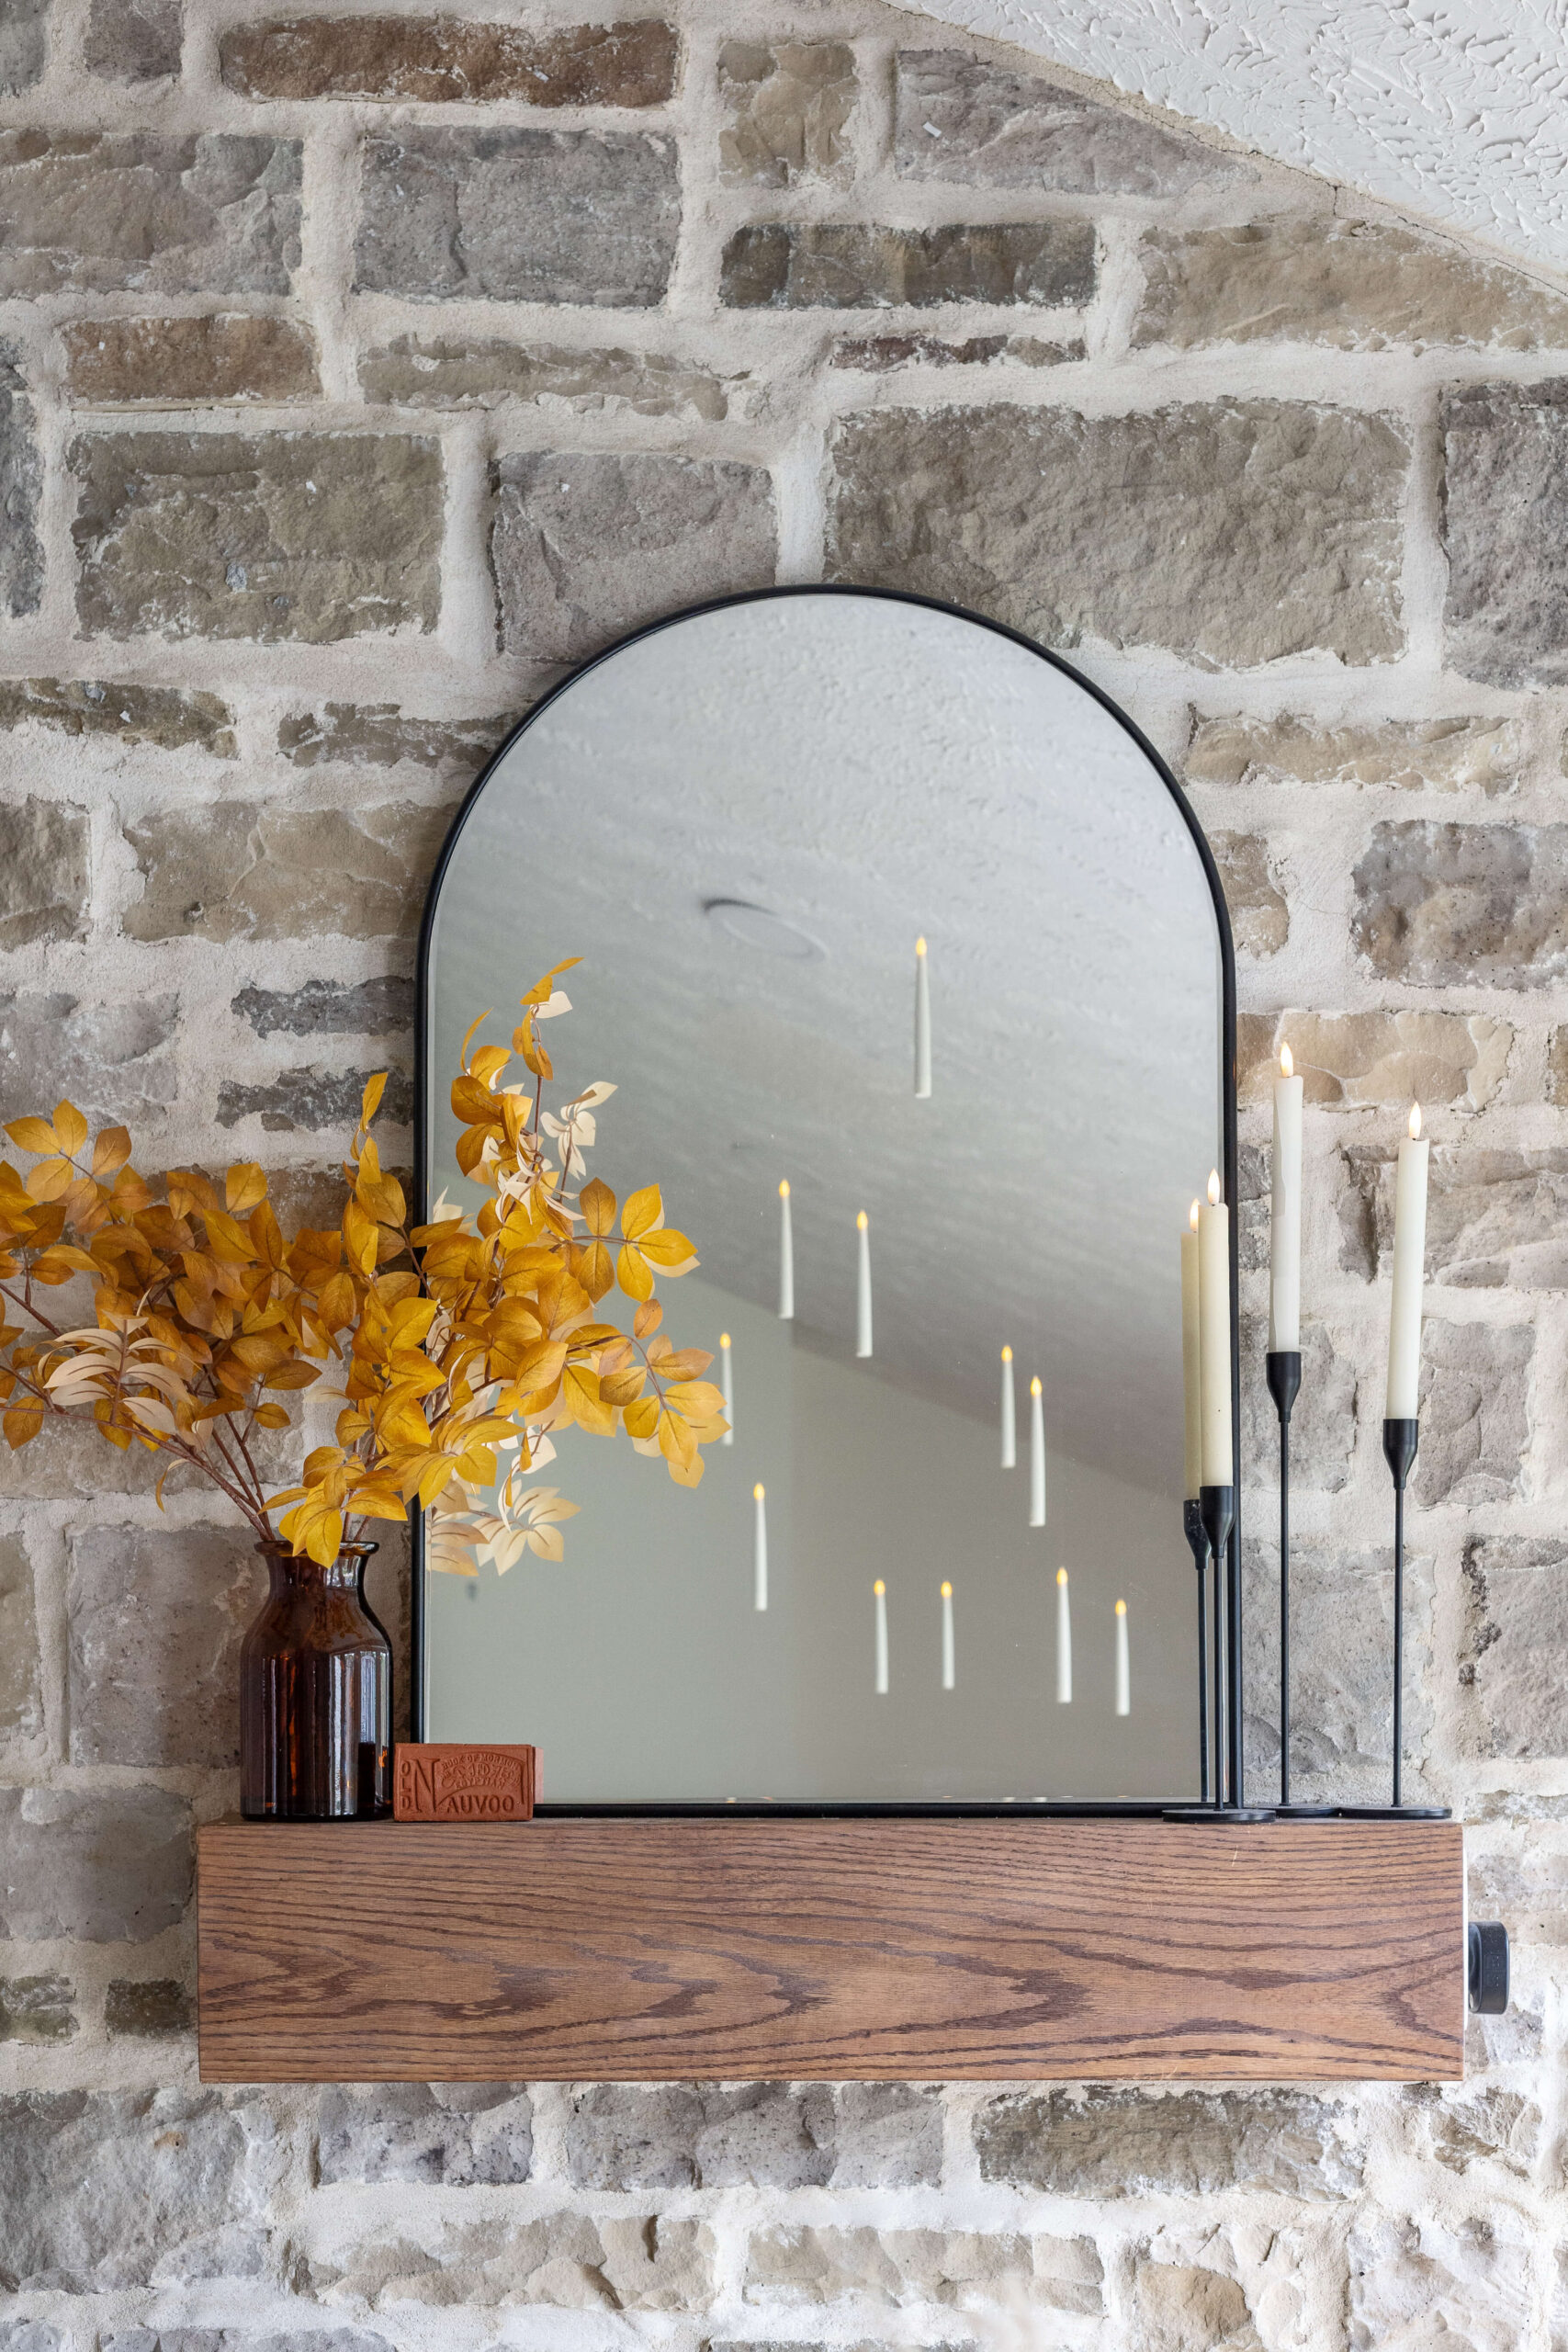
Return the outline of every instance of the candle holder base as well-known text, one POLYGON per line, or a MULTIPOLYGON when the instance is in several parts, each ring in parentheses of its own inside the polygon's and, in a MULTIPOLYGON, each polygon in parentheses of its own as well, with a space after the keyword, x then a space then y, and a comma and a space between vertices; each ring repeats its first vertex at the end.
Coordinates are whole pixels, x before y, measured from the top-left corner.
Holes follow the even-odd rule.
POLYGON ((1213 1804, 1168 1807, 1162 1810, 1161 1818, 1167 1822, 1201 1826, 1229 1826, 1271 1821, 1276 1817, 1274 1810, 1267 1807, 1216 1805, 1213 1804))
POLYGON ((1336 1818, 1341 1809, 1332 1804, 1316 1804, 1291 1802, 1278 1806, 1274 1809, 1276 1817, 1282 1820, 1300 1820, 1310 1821, 1336 1818))
POLYGON ((1429 1821, 1452 1819, 1451 1807, 1399 1804, 1392 1805, 1340 1805, 1334 1809, 1336 1817, 1349 1820, 1404 1820, 1429 1821))

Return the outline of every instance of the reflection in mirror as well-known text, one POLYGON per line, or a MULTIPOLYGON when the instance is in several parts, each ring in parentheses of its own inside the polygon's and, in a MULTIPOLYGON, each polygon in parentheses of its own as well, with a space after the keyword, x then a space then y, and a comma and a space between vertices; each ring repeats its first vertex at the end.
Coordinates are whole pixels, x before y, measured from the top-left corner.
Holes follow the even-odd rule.
POLYGON ((607 1081, 586 1167, 617 1193, 657 1182, 669 1222, 693 1237, 700 1267, 659 1285, 673 1345, 709 1352, 731 1426, 690 1490, 629 1445, 564 1430, 546 1476, 578 1506, 562 1559, 423 1579, 425 1738, 535 1742, 545 1799, 568 1804, 1180 1798, 1198 1792, 1196 1582, 1184 1532, 1181 1231, 1224 1149, 1222 924, 1202 854, 1176 789, 1131 729, 1069 670, 969 616, 898 598, 817 591, 743 600, 683 617, 618 648, 546 703, 495 762, 456 831, 427 930, 424 1179, 459 1199, 447 1089, 473 1016, 504 1044, 525 989, 566 956, 571 1012, 547 1030, 561 1100, 607 1081))

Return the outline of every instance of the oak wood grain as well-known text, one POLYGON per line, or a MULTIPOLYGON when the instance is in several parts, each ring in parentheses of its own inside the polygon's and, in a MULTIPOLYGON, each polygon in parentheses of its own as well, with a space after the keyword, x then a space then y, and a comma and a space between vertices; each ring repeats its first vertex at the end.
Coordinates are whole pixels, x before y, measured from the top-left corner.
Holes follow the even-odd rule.
POLYGON ((209 2081, 754 2078, 1461 2078, 1463 2017, 1463 1831, 1454 1823, 1254 1825, 1227 1831, 1144 1820, 553 1819, 515 1829, 477 1825, 221 1823, 198 1833, 200 2074, 209 2081))

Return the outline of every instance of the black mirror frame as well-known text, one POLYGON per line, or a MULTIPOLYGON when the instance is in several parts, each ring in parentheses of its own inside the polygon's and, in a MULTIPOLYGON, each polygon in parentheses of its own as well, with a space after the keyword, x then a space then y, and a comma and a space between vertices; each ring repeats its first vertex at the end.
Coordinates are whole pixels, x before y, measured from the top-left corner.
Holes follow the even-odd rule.
MULTIPOLYGON (((415 1023, 414 1197, 418 1222, 428 1215, 428 1024, 432 934, 446 873, 466 821, 499 766, 526 730, 568 690, 626 649, 694 618, 738 605, 807 596, 857 597, 923 607, 965 620, 1017 645, 1071 679, 1126 731, 1163 781, 1198 850, 1214 910, 1222 973, 1221 1092, 1224 1193, 1232 1209, 1230 1225, 1233 1446, 1237 1468, 1235 1514, 1227 1546, 1225 1773, 1230 1804, 1244 1804, 1240 1491, 1241 1416, 1238 1296, 1239 1235, 1235 970, 1233 933, 1219 874, 1209 843, 1173 771, 1135 722, 1102 690, 1066 659, 1010 627, 941 599, 895 590, 842 583, 808 583, 728 594, 683 608, 629 633, 574 669, 536 703, 492 755, 464 798, 444 842, 424 904, 418 943, 415 1023)), ((1001 1803, 933 1806, 900 1802, 753 1807, 635 1804, 558 1808, 562 1812, 698 1815, 752 1811, 776 1815, 798 1809, 815 1815, 1010 1815, 1054 1808, 1001 1803)), ((425 1737, 426 1638, 423 1513, 412 1520, 410 1738, 425 1737)), ((1076 1813, 1159 1814, 1160 1803, 1055 1807, 1076 1813)))

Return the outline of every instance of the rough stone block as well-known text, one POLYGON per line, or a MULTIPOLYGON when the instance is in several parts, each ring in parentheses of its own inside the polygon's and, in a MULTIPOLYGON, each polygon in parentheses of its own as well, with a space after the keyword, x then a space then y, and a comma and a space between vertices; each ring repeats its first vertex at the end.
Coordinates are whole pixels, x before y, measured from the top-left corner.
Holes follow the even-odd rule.
MULTIPOLYGON (((70 1980, 57 1973, 28 1976, 0 1976, 0 2042, 49 2043, 71 2040, 77 2031, 74 1988, 70 1980)), ((0 2352, 4 2352, 4 2336, 0 2334, 0 2352)))
POLYGON ((1261 2345, 1244 2288, 1236 2278, 1205 2265, 1161 2259, 1140 2247, 1136 2256, 1132 2294, 1138 2322, 1140 2352, 1189 2352, 1189 2347, 1203 2346, 1205 2352, 1251 2352, 1261 2345))
POLYGON ((565 2133, 569 2175, 578 2187, 630 2190, 674 2187, 714 2188, 740 2185, 774 2188, 934 2184, 941 2176, 941 2111, 930 2093, 911 2086, 754 2084, 738 2087, 703 2085, 637 2086, 598 2085, 575 2095, 565 2133))
POLYGON ((1288 907, 1266 839, 1262 835, 1218 831, 1210 838, 1230 915, 1235 949, 1239 954, 1258 960, 1273 955, 1286 944, 1290 926, 1288 907))
MULTIPOLYGON (((179 1922, 190 1896, 193 1863, 188 1807, 184 1799, 154 1787, 86 1791, 32 1787, 0 1789, 0 1940, 38 1941, 69 1937, 91 1943, 147 1941, 179 1922)), ((6 2242, 0 2225, 0 2250, 6 2242)))
MULTIPOLYGON (((1303 1384, 1291 1423, 1292 1486, 1296 1492, 1338 1492, 1348 1484, 1360 1416, 1361 1396, 1355 1352, 1341 1350, 1324 1325, 1308 1320, 1301 1328, 1303 1384)), ((1278 1459, 1278 1413, 1266 1385, 1267 1319, 1242 1316, 1242 1367, 1243 1459, 1251 1465, 1269 1464, 1278 1459)), ((1381 1425, 1381 1395, 1376 1408, 1381 1425)))
POLYGON ((221 312, 199 318, 103 319, 65 322, 61 331, 67 356, 67 390, 73 401, 94 407, 147 403, 160 408, 258 401, 281 402, 315 394, 320 389, 313 342, 307 329, 287 319, 221 312))
POLYGON ((220 132, 179 136, 143 131, 118 134, 86 130, 47 133, 12 130, 0 132, 0 297, 31 298, 66 291, 232 294, 287 294, 299 256, 300 150, 298 141, 220 132))
POLYGON ((1512 2352, 1529 2339, 1535 2300, 1530 2223, 1499 2200, 1490 2200, 1484 2216, 1450 2220, 1431 2211, 1395 2217, 1371 2209, 1357 2221, 1349 2240, 1349 2352, 1388 2352, 1444 2342, 1473 2347, 1473 2352, 1512 2352))
POLYGON ((1091 299, 1096 279, 1092 225, 1076 220, 1030 224, 949 225, 916 231, 855 223, 840 225, 768 223, 742 227, 726 243, 721 266, 720 300, 728 308, 923 308, 959 302, 1046 308, 1079 307, 1091 299))
POLYGON ((731 183, 782 188, 810 181, 844 182, 852 175, 852 159, 846 130, 858 96, 854 53, 849 45, 836 42, 762 43, 729 40, 721 47, 716 66, 723 122, 719 145, 720 178, 731 183))
POLYGON ((1463 825, 1416 820, 1378 823, 1353 874, 1352 943, 1372 970, 1383 977, 1426 986, 1484 985, 1520 989, 1555 987, 1568 975, 1568 941, 1561 913, 1568 882, 1568 825, 1463 825))
MULTIPOLYGON (((1429 1279, 1466 1288, 1568 1289, 1568 1250, 1562 1233, 1563 1204, 1568 1199, 1568 1153, 1553 1148, 1533 1151, 1438 1149, 1431 1157, 1427 1233, 1427 1261, 1429 1279)), ((1369 1281, 1388 1275, 1393 1235, 1393 1153, 1354 1145, 1342 1153, 1346 1180, 1340 1201, 1341 1265, 1369 1281)))
POLYGON ((364 149, 363 209, 355 254, 356 289, 390 291, 406 300, 480 299, 630 308, 656 307, 667 292, 680 222, 679 175, 673 140, 654 135, 588 131, 413 129, 367 138, 364 149))
POLYGON ((1529 1758, 1568 1756, 1568 1718, 1562 1701, 1568 1667, 1568 1548, 1555 1539, 1501 1535, 1467 1537, 1463 1558, 1464 1628, 1459 1653, 1459 1681, 1467 1697, 1464 1713, 1466 1752, 1477 1756, 1529 1758))
POLYGON ((359 362, 359 380, 367 400, 438 409, 491 408, 511 400, 535 403, 558 401, 575 414, 623 410, 636 414, 722 420, 739 379, 724 379, 701 367, 661 354, 622 349, 580 349, 550 345, 525 345, 490 338, 423 337, 405 334, 366 354, 359 362))
POLYGON ((1501 2085, 1488 2084, 1459 2091, 1435 2086, 1413 2086, 1404 2092, 1403 2101, 1406 2131, 1414 2149, 1460 2177, 1471 2177, 1478 2165, 1497 2164, 1517 2179, 1531 2179, 1545 2140, 1544 2119, 1535 2101, 1501 2085))
POLYGON ((383 2335, 352 2327, 324 2328, 309 2324, 276 2333, 259 2333, 250 2327, 130 2327, 99 2335, 100 2352, 394 2352, 391 2344, 383 2335))
POLYGON ((1072 194, 1177 198, 1198 187, 1214 187, 1254 176, 1248 165, 1130 111, 1122 111, 1031 74, 951 50, 901 51, 896 64, 894 166, 901 177, 996 187, 1029 187, 1072 194))
POLYGON ((1308 1102, 1334 1107, 1450 1105, 1471 1114, 1495 1101, 1506 1077, 1514 1042, 1513 1027, 1485 1015, 1417 1012, 1325 1013, 1288 1011, 1276 1015, 1243 1015, 1238 1023, 1239 1090, 1242 1102, 1269 1105, 1281 1045, 1288 1044, 1308 1102))
POLYGON ((1291 713, 1270 719, 1200 717, 1195 711, 1184 767, 1190 783, 1232 785, 1336 785, 1448 791, 1479 790, 1491 797, 1514 790, 1526 753, 1520 723, 1516 719, 1468 718, 1366 722, 1330 727, 1291 713))
POLYGON ((242 937, 264 940, 339 936, 364 939, 412 934, 452 810, 403 802, 350 810, 306 810, 221 801, 197 810, 186 807, 157 811, 126 830, 145 882, 142 897, 122 918, 127 935, 142 941, 194 935, 222 941, 242 937))
MULTIPOLYGON (((339 1131, 348 1135, 356 1124, 364 1089, 372 1073, 366 1069, 329 1071, 310 1065, 286 1069, 274 1079, 254 1084, 225 1079, 220 1081, 216 1111, 217 1125, 229 1129, 250 1116, 259 1116, 263 1129, 270 1133, 339 1131)), ((379 1114, 383 1128, 412 1124, 413 1095, 412 1081, 404 1072, 389 1072, 379 1114)))
POLYGON ((292 991, 276 991, 248 986, 234 997, 231 1007, 262 1038, 276 1034, 294 1036, 330 1034, 371 1036, 411 1032, 414 1015, 414 990, 412 979, 391 974, 354 984, 312 978, 292 991))
POLYGON ((1517 1496, 1522 1487, 1523 1457, 1529 1440, 1529 1386, 1536 1336, 1529 1326, 1442 1322, 1427 1317, 1424 1329, 1420 1393, 1421 1444, 1411 1483, 1412 1498, 1420 1509, 1445 1502, 1468 1506, 1517 1496))
POLYGON ((1444 642, 1449 664, 1465 677, 1509 687, 1568 683, 1568 377, 1530 384, 1471 384, 1446 392, 1439 412, 1443 455, 1442 531, 1448 567, 1444 642))
POLYGON ((177 1979, 116 1979, 107 1985, 106 2000, 106 2028, 110 2037, 146 2040, 167 2039, 193 2032, 196 2021, 195 2003, 186 1986, 177 1979))
POLYGON ((39 81, 47 63, 49 0, 10 0, 0 24, 0 96, 18 95, 39 81))
POLYGON ((241 1528, 146 1528, 109 1524, 76 1532, 70 1537, 68 1707, 70 1759, 74 1764, 229 1767, 239 1760, 238 1656, 244 1629, 260 1603, 263 1589, 250 1538, 241 1528))
POLYGON ((526 2094, 509 2084, 334 2086, 321 2092, 317 2119, 317 2166, 322 2182, 418 2181, 459 2187, 476 2184, 518 2184, 530 2177, 532 2153, 531 2107, 526 2094))
POLYGON ((12 1534, 0 1537, 0 1755, 19 1758, 39 1747, 45 1727, 33 1578, 29 1560, 20 1540, 12 1534))
POLYGON ((0 2321, 0 2352, 59 2352, 62 2340, 59 2331, 44 2320, 21 2319, 0 2321))
POLYGON ((1386 222, 1314 216, 1193 232, 1159 229, 1145 232, 1138 250, 1145 285, 1133 331, 1133 345, 1168 345, 1185 349, 1209 343, 1302 342, 1356 351, 1438 345, 1522 350, 1568 345, 1568 301, 1508 266, 1442 240, 1386 222))
POLYGON ((84 808, 30 797, 23 804, 0 804, 0 948, 8 949, 85 935, 89 912, 88 820, 84 808))
POLYGON ((273 99, 352 98, 415 103, 516 101, 541 107, 579 106, 640 107, 665 103, 674 92, 678 41, 672 27, 654 17, 536 30, 518 25, 476 22, 456 16, 303 17, 231 28, 221 39, 220 53, 223 83, 247 97, 273 99))
POLYGON ((528 454, 503 456, 494 469, 491 546, 504 650, 543 662, 578 662, 639 625, 685 605, 726 593, 773 584, 776 558, 776 527, 772 481, 764 470, 748 466, 661 455, 528 454))
POLYGON ((80 737, 109 736, 125 744, 150 744, 168 751, 194 744, 220 758, 231 759, 237 755, 233 713, 219 697, 209 693, 94 680, 73 681, 47 677, 0 681, 0 728, 19 729, 30 724, 80 737))
POLYGON ((1206 2195, 1241 2187, 1306 2198, 1339 2197, 1356 2190, 1364 2159, 1352 2110, 1322 2098, 1282 2090, 1185 2091, 1152 2096, 1140 2090, 1103 2087, 1079 2097, 1061 2090, 1004 2094, 981 2107, 975 2120, 975 2136, 983 2180, 1054 2194, 1110 2199, 1147 2194, 1206 2195))
POLYGON ((1398 577, 1402 558, 1401 507, 1409 451, 1401 428, 1386 418, 1311 404, 1255 399, 1171 407, 1152 414, 1089 418, 1060 409, 957 408, 921 413, 892 410, 843 421, 833 438, 827 576, 925 592, 987 613, 1051 644, 1158 645, 1223 665, 1246 666, 1318 648, 1357 665, 1391 659, 1404 644, 1398 577))
POLYGON ((847 2296, 887 2307, 923 2303, 964 2307, 996 2301, 1083 2313, 1102 2312, 1102 2267, 1092 2241, 1000 2233, 807 2226, 774 2228, 753 2235, 748 2254, 745 2290, 748 2301, 829 2303, 847 2296))
POLYGON ((1568 1103, 1568 1028, 1559 1027, 1552 1030, 1550 1036, 1546 1094, 1547 1102, 1559 1105, 1568 1103))
POLYGON ((78 2090, 61 2094, 24 2093, 0 2098, 0 2283, 14 2292, 53 2289, 79 2294, 206 2278, 263 2279, 277 2273, 266 2223, 266 2189, 278 2169, 277 2131, 267 2107, 253 2096, 170 2090, 98 2095, 78 2090))
POLYGON ((45 561, 36 525, 43 481, 42 462, 36 437, 34 413, 15 345, 0 340, 0 599, 14 618, 37 611, 42 590, 45 561))
POLYGON ((181 0, 91 0, 84 44, 84 59, 88 71, 99 78, 128 84, 140 84, 177 75, 181 65, 183 26, 181 0))
POLYGON ((172 1050, 178 1032, 179 1002, 172 994, 141 999, 130 994, 111 1004, 84 1004, 64 991, 0 993, 0 1066, 5 1069, 6 1096, 16 1115, 50 1109, 64 1094, 94 1123, 142 1121, 175 1099, 176 1079, 172 1050))
POLYGON ((431 439, 384 434, 276 434, 252 439, 231 435, 126 432, 78 437, 68 458, 81 488, 73 535, 79 564, 75 607, 84 628, 123 638, 138 632, 327 643, 412 624, 429 631, 438 617, 444 495, 441 452, 431 439))
POLYGON ((367 2236, 362 2225, 351 2228, 341 2252, 315 2254, 309 2262, 308 2283, 313 2290, 362 2299, 376 2310, 408 2303, 446 2307, 457 2304, 487 2310, 512 2305, 543 2305, 555 2310, 694 2312, 705 2309, 713 2294, 714 2241, 705 2222, 645 2214, 597 2221, 584 2214, 559 2211, 524 2221, 498 2215, 470 2223, 446 2219, 412 2237, 367 2236))
POLYGON ((318 711, 287 718, 279 722, 276 748, 295 765, 305 768, 337 763, 390 768, 405 762, 446 779, 471 781, 518 723, 514 714, 453 722, 409 717, 397 704, 359 705, 328 702, 318 711))

